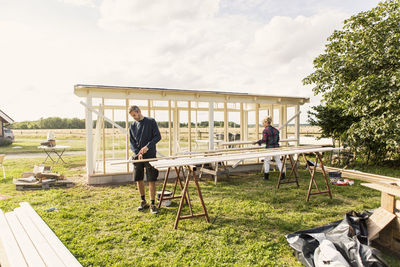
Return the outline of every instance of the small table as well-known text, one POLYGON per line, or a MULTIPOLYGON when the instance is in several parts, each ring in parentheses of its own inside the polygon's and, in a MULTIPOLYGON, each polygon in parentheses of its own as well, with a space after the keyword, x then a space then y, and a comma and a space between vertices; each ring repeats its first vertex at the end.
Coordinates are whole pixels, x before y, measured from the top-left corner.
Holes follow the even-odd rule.
POLYGON ((53 147, 51 147, 40 145, 42 146, 38 146, 38 149, 43 149, 43 150, 46 154, 47 155, 44 161, 43 160, 43 164, 48 160, 46 159, 50 159, 53 163, 58 164, 58 163, 60 159, 63 163, 67 163, 63 160, 62 156, 64 153, 66 149, 70 148, 70 146, 63 146, 57 145, 53 147), (55 158, 58 160, 54 160, 51 156, 50 153, 54 153, 57 157, 55 158))

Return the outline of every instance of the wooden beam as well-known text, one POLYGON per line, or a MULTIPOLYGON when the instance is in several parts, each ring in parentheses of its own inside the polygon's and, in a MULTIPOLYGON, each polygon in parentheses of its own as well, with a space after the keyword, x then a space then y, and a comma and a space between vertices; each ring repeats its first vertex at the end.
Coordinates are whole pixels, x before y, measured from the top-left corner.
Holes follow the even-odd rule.
POLYGON ((241 135, 240 139, 241 141, 245 140, 244 137, 244 112, 243 103, 240 103, 240 131, 241 135))
POLYGON ((191 101, 188 101, 188 145, 189 151, 192 151, 192 136, 191 119, 191 101))
POLYGON ((228 129, 229 124, 228 117, 228 113, 227 102, 224 102, 224 141, 227 142, 229 141, 228 137, 229 138, 228 134, 229 136, 228 129))
POLYGON ((29 216, 26 216, 22 207, 19 207, 14 210, 21 224, 24 228, 30 239, 34 243, 37 250, 41 256, 41 257, 47 266, 65 266, 46 240, 40 232, 39 232, 29 216))
POLYGON ((164 168, 174 166, 179 167, 177 166, 199 165, 209 163, 221 162, 226 161, 235 161, 248 159, 252 159, 263 158, 271 156, 286 155, 300 154, 307 153, 322 152, 338 150, 340 148, 324 147, 315 147, 306 149, 301 149, 283 150, 282 148, 278 150, 270 151, 242 153, 229 154, 223 155, 211 156, 207 156, 192 158, 180 159, 164 160, 160 160, 149 163, 154 167, 157 168, 164 168))
MULTIPOLYGON (((111 105, 107 105, 106 104, 105 109, 125 110, 125 106, 111 105)), ((168 107, 157 107, 153 105, 151 106, 151 110, 162 111, 167 111, 168 109, 168 107)), ((202 107, 196 108, 192 106, 192 110, 204 111, 208 111, 208 108, 206 107, 202 107)), ((236 112, 241 110, 240 109, 232 108, 228 108, 228 111, 232 112, 236 112)), ((138 107, 142 110, 148 109, 148 106, 138 105, 138 107)), ((224 110, 224 108, 214 108, 214 111, 223 112, 224 110)), ((188 107, 179 107, 179 110, 186 111, 188 110, 188 107)), ((99 107, 99 105, 95 106, 93 106, 94 109, 98 109, 99 107)))
MULTIPOLYGON (((126 113, 125 120, 125 129, 127 133, 129 133, 129 124, 128 126, 129 118, 129 99, 126 99, 125 102, 126 109, 125 110, 125 115, 126 113)), ((130 155, 129 150, 130 152, 130 139, 129 134, 127 134, 126 137, 126 160, 128 160, 130 155)), ((130 167, 129 162, 126 166, 126 171, 128 172, 130 171, 130 167)))
POLYGON ((1 265, 8 263, 10 267, 11 266, 22 266, 20 267, 28 266, 20 250, 17 242, 14 237, 13 233, 2 210, 0 208, 0 245, 4 250, 7 256, 6 260, 9 262, 4 263, 2 260, 1 265))
POLYGON ((209 102, 208 121, 209 119, 209 150, 214 150, 214 102, 209 102))
POLYGON ((295 121, 295 139, 297 139, 296 144, 297 146, 300 145, 300 105, 295 105, 295 112, 296 116, 295 121))
MULTIPOLYGON (((360 185, 364 186, 377 190, 390 195, 400 197, 400 187, 398 186, 393 185, 389 184, 385 184, 369 183, 363 183, 360 185)), ((393 207, 389 208, 394 210, 395 201, 393 201, 393 207)), ((392 213, 394 212, 393 210, 392 213)))
POLYGON ((34 245, 29 238, 23 227, 20 223, 16 216, 15 212, 7 212, 5 215, 9 225, 21 251, 23 254, 25 259, 29 260, 29 266, 41 266, 45 267, 46 266, 39 254, 34 245))
POLYGON ((85 110, 86 139, 86 158, 87 176, 94 174, 93 156, 93 128, 92 111, 90 110, 92 106, 92 98, 89 94, 86 99, 86 104, 87 108, 85 110))
POLYGON ((256 135, 256 139, 257 141, 260 137, 259 135, 260 133, 259 125, 260 123, 259 108, 259 104, 256 104, 255 117, 255 125, 256 135))
POLYGON ((173 153, 172 148, 172 136, 171 121, 172 113, 171 100, 169 100, 168 103, 168 128, 169 132, 168 130, 169 140, 169 155, 170 157, 173 153))
POLYGON ((19 204, 26 215, 27 214, 36 227, 42 235, 50 245, 57 255, 63 262, 66 266, 71 267, 77 267, 81 266, 81 265, 72 254, 68 249, 59 239, 55 234, 43 220, 30 205, 28 202, 23 202, 19 204))
POLYGON ((104 98, 102 98, 102 108, 103 106, 102 113, 103 117, 102 118, 102 137, 103 155, 103 173, 106 174, 106 138, 105 123, 104 114, 105 116, 104 103, 104 98))

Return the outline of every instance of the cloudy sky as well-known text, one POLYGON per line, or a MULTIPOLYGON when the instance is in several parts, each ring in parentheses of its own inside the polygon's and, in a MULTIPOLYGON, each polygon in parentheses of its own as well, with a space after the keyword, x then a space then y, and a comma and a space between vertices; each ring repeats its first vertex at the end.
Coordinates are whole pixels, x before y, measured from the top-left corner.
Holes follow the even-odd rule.
POLYGON ((180 0, 0 0, 0 109, 16 121, 31 120, 52 116, 84 118, 84 109, 79 103, 80 99, 73 94, 73 85, 78 84, 96 84, 248 92, 259 94, 310 97, 313 105, 319 104, 319 97, 314 97, 310 86, 303 86, 301 80, 313 71, 312 60, 323 51, 326 40, 333 30, 341 28, 345 19, 361 11, 369 10, 379 3, 375 0, 180 0))

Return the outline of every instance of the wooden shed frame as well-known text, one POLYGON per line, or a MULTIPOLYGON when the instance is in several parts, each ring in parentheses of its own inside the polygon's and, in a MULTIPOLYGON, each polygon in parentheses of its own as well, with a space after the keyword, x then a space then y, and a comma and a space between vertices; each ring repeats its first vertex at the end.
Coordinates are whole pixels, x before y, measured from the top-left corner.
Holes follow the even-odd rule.
MULTIPOLYGON (((138 100, 147 100, 147 106, 139 105, 142 110, 154 111, 161 110, 168 110, 169 156, 175 153, 178 146, 179 130, 179 111, 188 111, 188 122, 192 122, 191 111, 208 111, 209 131, 209 150, 215 149, 214 138, 214 112, 224 112, 224 140, 228 142, 228 116, 229 112, 240 112, 240 133, 241 140, 247 140, 248 132, 248 115, 250 111, 255 111, 255 123, 260 127, 255 127, 256 136, 260 136, 262 129, 259 124, 260 120, 260 110, 269 110, 263 116, 269 115, 273 117, 274 110, 279 109, 279 123, 274 122, 280 126, 284 126, 281 131, 281 138, 287 138, 287 125, 289 121, 294 120, 295 128, 295 138, 297 146, 300 135, 300 106, 310 101, 310 98, 264 95, 245 93, 199 90, 191 90, 156 88, 93 85, 79 84, 74 86, 74 94, 84 99, 86 126, 86 164, 88 177, 95 174, 94 166, 93 131, 93 121, 92 112, 96 110, 98 115, 104 114, 104 110, 110 109, 115 110, 125 110, 126 114, 126 132, 128 132, 128 110, 133 101, 138 100), (125 106, 111 105, 104 105, 104 99, 112 99, 125 100, 125 106), (287 109, 294 106, 295 116, 289 120, 287 117, 287 109), (157 106, 154 101, 165 101, 169 104, 166 106, 157 106), (94 106, 92 101, 95 99, 101 100, 102 105, 94 106), (199 107, 198 102, 204 102, 208 103, 208 107, 199 107), (185 107, 180 107, 178 102, 186 102, 185 107), (235 107, 227 107, 231 103, 235 104, 235 107)), ((126 160, 131 155, 128 134, 126 137, 126 160)), ((188 134, 188 146, 190 152, 192 149, 192 135, 188 134)), ((192 134, 191 123, 188 123, 188 132, 192 134)), ((128 163, 126 172, 130 171, 128 163)))

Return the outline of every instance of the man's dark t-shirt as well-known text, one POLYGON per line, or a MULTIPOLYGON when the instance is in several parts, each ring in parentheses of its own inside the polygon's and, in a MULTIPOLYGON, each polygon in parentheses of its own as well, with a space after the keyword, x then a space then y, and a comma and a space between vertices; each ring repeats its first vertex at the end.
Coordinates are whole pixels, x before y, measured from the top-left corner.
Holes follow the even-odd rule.
POLYGON ((130 148, 135 154, 139 153, 140 149, 146 146, 148 147, 147 153, 143 154, 143 158, 156 158, 156 145, 161 139, 160 131, 156 122, 153 118, 144 117, 141 121, 134 121, 130 127, 129 133, 130 135, 130 148))

